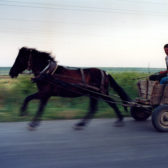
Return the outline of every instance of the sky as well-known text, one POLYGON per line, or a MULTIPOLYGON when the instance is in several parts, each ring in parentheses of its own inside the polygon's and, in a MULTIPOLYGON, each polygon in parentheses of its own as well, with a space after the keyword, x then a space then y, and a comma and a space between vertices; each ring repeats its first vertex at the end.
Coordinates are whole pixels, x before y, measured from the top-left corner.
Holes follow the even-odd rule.
POLYGON ((165 54, 163 48, 164 44, 168 43, 168 0, 0 0, 0 67, 12 66, 20 48, 24 46, 35 48, 40 51, 51 52, 60 65, 83 67, 135 67, 158 68, 166 68, 165 61, 165 54))

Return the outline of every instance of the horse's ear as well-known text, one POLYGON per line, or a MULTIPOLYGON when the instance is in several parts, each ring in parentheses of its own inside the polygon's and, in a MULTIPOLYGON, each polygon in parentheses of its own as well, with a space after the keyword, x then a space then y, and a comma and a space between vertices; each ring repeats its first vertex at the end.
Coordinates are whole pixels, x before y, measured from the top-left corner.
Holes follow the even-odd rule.
POLYGON ((28 48, 24 46, 25 47, 20 48, 20 52, 22 50, 23 51, 24 50, 28 50, 28 48))

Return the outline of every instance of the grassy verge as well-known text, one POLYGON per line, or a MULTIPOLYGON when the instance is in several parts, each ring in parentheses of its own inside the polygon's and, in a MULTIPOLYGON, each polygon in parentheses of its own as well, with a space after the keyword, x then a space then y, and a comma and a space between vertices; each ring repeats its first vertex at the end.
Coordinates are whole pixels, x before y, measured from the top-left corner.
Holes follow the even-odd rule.
MULTIPOLYGON (((0 121, 26 121, 31 119, 35 113, 38 107, 38 100, 30 102, 28 108, 29 116, 23 118, 18 116, 20 107, 25 97, 31 94, 36 92, 36 85, 30 82, 30 76, 21 76, 16 79, 5 78, 5 79, 1 78, 0 81, 0 121)), ((89 101, 88 97, 70 98, 52 97, 46 107, 43 117, 43 119, 47 120, 60 119, 74 119, 83 117, 88 110, 88 105, 89 101)), ((136 85, 137 81, 137 78, 148 75, 144 73, 126 72, 124 73, 117 73, 111 74, 121 87, 122 86, 129 96, 133 99, 137 96, 137 89, 136 85)), ((101 100, 100 99, 98 108, 98 112, 95 117, 100 118, 110 118, 115 117, 114 111, 111 107, 101 100)), ((127 116, 130 115, 124 111, 123 109, 119 104, 119 107, 123 114, 127 116)), ((111 88, 110 94, 113 95, 113 92, 111 88)), ((116 98, 115 95, 111 97, 116 98)))

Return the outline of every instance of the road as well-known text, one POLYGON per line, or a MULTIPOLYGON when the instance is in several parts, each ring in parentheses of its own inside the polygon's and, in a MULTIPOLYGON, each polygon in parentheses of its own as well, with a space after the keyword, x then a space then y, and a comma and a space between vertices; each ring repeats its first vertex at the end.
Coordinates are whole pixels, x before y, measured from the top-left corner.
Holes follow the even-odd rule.
POLYGON ((143 122, 136 122, 130 118, 126 118, 124 127, 113 127, 114 119, 94 119, 83 131, 76 131, 72 129, 73 125, 78 121, 76 120, 43 121, 40 127, 35 131, 31 131, 27 130, 27 122, 22 122, 0 123, 0 168, 150 168, 148 167, 157 168, 165 168, 168 164, 168 133, 160 133, 156 132, 152 125, 150 120, 143 122))

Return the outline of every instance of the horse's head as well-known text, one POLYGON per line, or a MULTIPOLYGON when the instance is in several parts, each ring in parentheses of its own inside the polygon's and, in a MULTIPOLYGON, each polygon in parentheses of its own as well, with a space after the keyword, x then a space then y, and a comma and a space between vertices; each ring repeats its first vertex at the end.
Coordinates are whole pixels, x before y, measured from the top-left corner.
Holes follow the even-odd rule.
POLYGON ((24 47, 20 49, 17 57, 11 69, 10 70, 9 75, 13 78, 18 76, 19 74, 20 73, 29 68, 29 60, 31 56, 31 49, 29 49, 24 47))
POLYGON ((32 70, 32 71, 34 75, 38 75, 39 73, 45 69, 45 68, 49 63, 49 61, 54 61, 54 59, 51 55, 50 57, 50 53, 37 51, 36 49, 28 48, 24 47, 20 49, 17 57, 9 73, 9 74, 12 78, 16 77, 25 70, 32 70))

